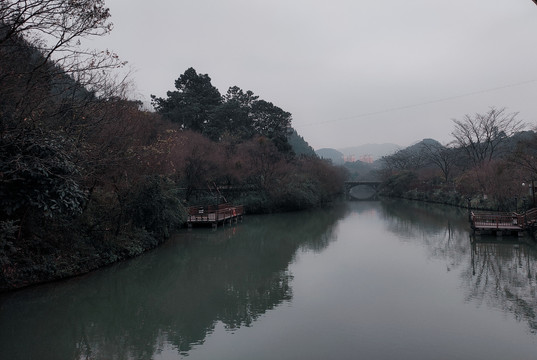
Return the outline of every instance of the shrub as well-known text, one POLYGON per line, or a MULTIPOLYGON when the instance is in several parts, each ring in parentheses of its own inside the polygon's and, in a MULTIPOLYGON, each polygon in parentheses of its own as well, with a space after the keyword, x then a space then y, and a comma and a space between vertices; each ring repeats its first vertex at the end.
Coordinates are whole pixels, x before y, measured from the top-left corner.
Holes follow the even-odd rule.
POLYGON ((411 189, 417 178, 416 174, 409 171, 405 171, 392 176, 385 181, 382 187, 382 194, 389 196, 399 197, 403 196, 403 194, 411 189))
POLYGON ((148 176, 137 185, 130 190, 126 206, 126 213, 128 218, 132 220, 132 224, 136 227, 144 229, 157 236, 165 238, 169 237, 171 231, 181 226, 186 220, 187 215, 185 207, 181 203, 179 199, 179 195, 174 183, 160 176, 148 176))

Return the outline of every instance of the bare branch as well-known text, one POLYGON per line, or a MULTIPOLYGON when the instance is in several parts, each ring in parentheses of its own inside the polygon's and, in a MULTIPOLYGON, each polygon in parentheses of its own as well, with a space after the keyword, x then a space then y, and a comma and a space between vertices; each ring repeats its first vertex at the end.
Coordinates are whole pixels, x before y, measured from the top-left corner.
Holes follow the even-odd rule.
POLYGON ((57 111, 50 110, 63 105, 71 98, 72 108, 99 96, 106 98, 118 96, 119 92, 114 91, 122 88, 126 82, 110 75, 110 71, 124 66, 127 62, 122 62, 117 55, 109 51, 94 51, 82 49, 79 40, 89 36, 101 36, 111 31, 112 25, 109 21, 110 13, 103 0, 1 0, 0 5, 0 97, 11 107, 2 109, 13 119, 12 126, 18 126, 23 123, 33 123, 35 119, 57 118, 57 111))
POLYGON ((505 140, 516 133, 522 130, 525 126, 523 122, 517 118, 518 113, 507 113, 505 108, 497 109, 493 107, 485 114, 465 115, 462 120, 453 119, 455 127, 452 133, 455 139, 456 144, 464 150, 474 165, 482 165, 491 161, 494 157, 500 153, 501 147, 505 140))
POLYGON ((433 143, 423 142, 422 146, 428 160, 437 167, 439 168, 443 175, 445 181, 448 182, 455 166, 456 158, 456 151, 448 146, 444 146, 439 143, 433 143))

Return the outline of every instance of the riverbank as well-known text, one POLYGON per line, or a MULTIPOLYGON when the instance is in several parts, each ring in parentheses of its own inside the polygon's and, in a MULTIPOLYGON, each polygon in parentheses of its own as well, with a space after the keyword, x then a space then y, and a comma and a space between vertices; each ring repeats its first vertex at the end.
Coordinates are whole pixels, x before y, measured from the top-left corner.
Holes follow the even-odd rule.
MULTIPOLYGON (((405 199, 406 200, 423 202, 446 205, 472 210, 499 212, 499 211, 516 212, 522 213, 530 208, 531 199, 513 199, 512 208, 505 208, 505 205, 495 199, 485 198, 483 196, 475 195, 471 197, 464 196, 454 191, 444 191, 440 190, 430 191, 420 191, 416 189, 403 192, 396 196, 392 194, 384 188, 384 196, 391 198, 405 199)), ((528 229, 528 232, 534 239, 537 234, 537 230, 528 229)))
POLYGON ((477 194, 469 196, 464 194, 461 194, 454 190, 437 189, 433 190, 419 190, 416 188, 409 190, 394 190, 389 183, 384 183, 379 193, 381 196, 428 202, 478 210, 491 211, 522 211, 529 208, 531 203, 531 199, 520 198, 513 198, 510 203, 503 202, 496 199, 477 194))
MULTIPOLYGON (((151 179, 147 185, 138 189, 138 196, 131 196, 130 205, 116 206, 106 194, 95 191, 83 215, 73 220, 69 225, 50 222, 34 225, 44 230, 16 241, 7 241, 0 258, 1 271, 0 276, 0 292, 4 292, 44 283, 82 275, 110 265, 136 257, 161 245, 176 231, 186 226, 188 206, 209 203, 215 199, 208 196, 197 196, 189 203, 178 199, 177 192, 164 182, 151 179), (131 217, 128 226, 114 227, 115 219, 120 218, 122 214, 127 214, 131 217)), ((263 191, 247 191, 228 195, 228 199, 237 204, 244 204, 246 214, 258 214, 279 213, 324 207, 340 194, 329 195, 303 191, 292 191, 288 189, 282 189, 274 193, 263 191)))
POLYGON ((75 231, 68 234, 57 234, 52 238, 26 238, 17 243, 17 247, 9 250, 9 257, 2 266, 2 273, 0 279, 0 292, 7 291, 81 275, 115 263, 132 258, 152 249, 163 243, 167 239, 162 237, 158 238, 142 229, 135 232, 123 234, 106 242, 101 242, 86 238, 82 234, 75 231))

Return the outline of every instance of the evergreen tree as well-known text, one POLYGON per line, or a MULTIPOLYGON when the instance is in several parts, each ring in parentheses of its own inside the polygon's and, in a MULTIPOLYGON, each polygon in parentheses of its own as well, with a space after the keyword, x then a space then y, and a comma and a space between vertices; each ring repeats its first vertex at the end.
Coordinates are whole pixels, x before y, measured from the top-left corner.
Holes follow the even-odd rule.
POLYGON ((189 129, 197 132, 206 133, 208 129, 212 127, 211 122, 216 108, 222 104, 222 98, 217 88, 211 84, 211 78, 206 74, 198 74, 195 69, 189 67, 175 82, 176 91, 167 91, 167 98, 158 98, 154 95, 151 96, 153 105, 157 111, 166 118, 181 125, 185 129, 189 129))

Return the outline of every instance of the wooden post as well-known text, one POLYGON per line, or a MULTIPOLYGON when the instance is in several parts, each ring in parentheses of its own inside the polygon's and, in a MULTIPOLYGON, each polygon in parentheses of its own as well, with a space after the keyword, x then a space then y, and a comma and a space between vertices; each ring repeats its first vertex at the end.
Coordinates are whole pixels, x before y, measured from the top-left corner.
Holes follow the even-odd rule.
POLYGON ((532 178, 531 181, 531 195, 533 202, 533 207, 535 207, 535 182, 532 178))
POLYGON ((468 218, 470 222, 471 220, 471 198, 469 197, 467 197, 467 201, 468 213, 468 218))

